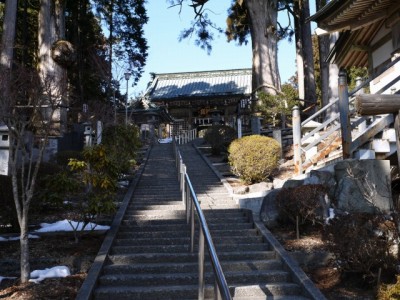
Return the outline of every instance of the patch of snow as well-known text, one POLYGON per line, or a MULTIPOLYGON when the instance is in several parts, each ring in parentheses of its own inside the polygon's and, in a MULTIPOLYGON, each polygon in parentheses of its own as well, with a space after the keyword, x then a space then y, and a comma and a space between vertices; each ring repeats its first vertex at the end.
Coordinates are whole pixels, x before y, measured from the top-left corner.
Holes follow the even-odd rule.
MULTIPOLYGON (((20 240, 20 236, 16 236, 18 237, 12 237, 6 238, 0 237, 0 242, 15 241, 20 240)), ((36 235, 32 235, 30 234, 29 233, 28 238, 33 239, 35 239, 40 238, 40 237, 36 235)))
POLYGON ((122 181, 119 181, 118 183, 120 187, 125 187, 129 186, 129 184, 130 182, 126 180, 122 181))
POLYGON ((7 279, 15 279, 18 277, 6 277, 0 276, 0 282, 1 284, 2 280, 7 279))
POLYGON ((54 278, 70 276, 71 274, 69 268, 65 266, 57 266, 52 268, 41 270, 34 270, 30 275, 31 279, 28 280, 31 282, 37 283, 47 278, 54 278))
POLYGON ((172 143, 172 140, 174 139, 170 138, 163 138, 165 139, 160 139, 157 141, 161 144, 168 143, 172 143))
MULTIPOLYGON (((41 228, 37 230, 34 231, 36 232, 48 232, 61 231, 65 231, 82 230, 83 224, 83 222, 70 221, 66 220, 61 220, 63 221, 58 221, 54 223, 42 223, 40 224, 41 228)), ((85 230, 108 230, 111 226, 99 225, 92 223, 88 223, 85 228, 85 230)))
POLYGON ((329 208, 329 215, 326 219, 325 221, 327 225, 328 223, 329 225, 329 220, 333 219, 335 216, 334 208, 329 208))

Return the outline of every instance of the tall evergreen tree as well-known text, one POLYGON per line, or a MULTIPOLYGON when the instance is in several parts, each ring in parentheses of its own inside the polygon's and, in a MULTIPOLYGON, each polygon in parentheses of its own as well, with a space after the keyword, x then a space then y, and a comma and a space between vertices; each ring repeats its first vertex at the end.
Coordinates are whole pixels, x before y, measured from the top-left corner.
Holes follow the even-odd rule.
POLYGON ((136 83, 140 78, 146 61, 148 48, 146 39, 144 37, 143 25, 147 23, 148 19, 145 7, 145 0, 99 0, 94 2, 94 6, 103 23, 106 27, 109 34, 108 38, 109 48, 109 83, 111 83, 112 75, 112 65, 114 60, 118 61, 124 65, 125 69, 131 73, 133 82, 136 83))

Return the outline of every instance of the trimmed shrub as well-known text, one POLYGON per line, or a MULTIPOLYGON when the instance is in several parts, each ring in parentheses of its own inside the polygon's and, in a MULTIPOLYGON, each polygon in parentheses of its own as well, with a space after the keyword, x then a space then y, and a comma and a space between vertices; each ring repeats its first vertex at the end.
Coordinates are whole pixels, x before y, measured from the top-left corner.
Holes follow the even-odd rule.
POLYGON ((223 152, 226 152, 229 145, 237 136, 235 129, 229 126, 223 125, 213 125, 211 128, 207 129, 204 135, 205 140, 211 147, 212 154, 217 155, 223 152))
POLYGON ((228 149, 229 155, 228 159, 233 173, 238 176, 246 183, 254 183, 261 182, 267 179, 278 166, 278 162, 280 158, 280 144, 275 140, 268 137, 257 135, 252 135, 235 140, 231 143, 228 149))

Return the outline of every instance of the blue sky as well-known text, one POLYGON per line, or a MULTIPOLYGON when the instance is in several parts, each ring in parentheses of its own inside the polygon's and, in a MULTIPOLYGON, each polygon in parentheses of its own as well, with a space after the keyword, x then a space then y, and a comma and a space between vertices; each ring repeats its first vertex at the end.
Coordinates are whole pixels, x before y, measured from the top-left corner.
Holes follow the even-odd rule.
MULTIPOLYGON (((214 33, 213 50, 209 56, 206 51, 194 45, 194 39, 188 40, 178 41, 179 35, 182 29, 188 27, 193 16, 192 8, 185 5, 180 15, 177 7, 173 8, 169 8, 165 0, 149 0, 146 5, 149 21, 144 28, 149 47, 147 63, 142 77, 136 87, 129 87, 129 96, 139 95, 143 92, 151 78, 150 72, 159 73, 168 73, 198 71, 217 70, 241 68, 251 68, 251 47, 250 43, 246 46, 238 46, 233 42, 228 43, 224 35, 218 36, 214 33)), ((286 82, 295 72, 296 65, 295 60, 295 49, 294 44, 287 41, 281 41, 279 44, 278 61, 282 82, 286 82)), ((221 27, 225 28, 225 23, 229 1, 214 0, 209 2, 210 11, 208 13, 213 20, 221 27)), ((123 83, 121 87, 126 86, 123 83)), ((280 20, 284 15, 283 13, 280 20)))

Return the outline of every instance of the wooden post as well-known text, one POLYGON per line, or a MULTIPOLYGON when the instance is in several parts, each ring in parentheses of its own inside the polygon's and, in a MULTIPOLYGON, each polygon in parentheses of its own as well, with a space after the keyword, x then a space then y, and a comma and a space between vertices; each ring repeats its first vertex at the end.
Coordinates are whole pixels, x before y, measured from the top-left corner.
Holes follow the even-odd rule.
POLYGON ((399 169, 400 167, 400 126, 400 109, 397 114, 396 114, 394 126, 396 134, 396 139, 397 153, 398 163, 399 169))
POLYGON ((300 110, 298 106, 294 106, 292 110, 292 114, 293 136, 294 158, 294 160, 295 174, 298 175, 302 173, 302 169, 301 150, 301 125, 300 110))
POLYGON ((341 70, 339 73, 338 85, 339 93, 339 105, 340 117, 341 127, 342 141, 343 159, 351 158, 351 126, 349 118, 349 103, 348 94, 347 79, 347 75, 345 70, 341 70))

